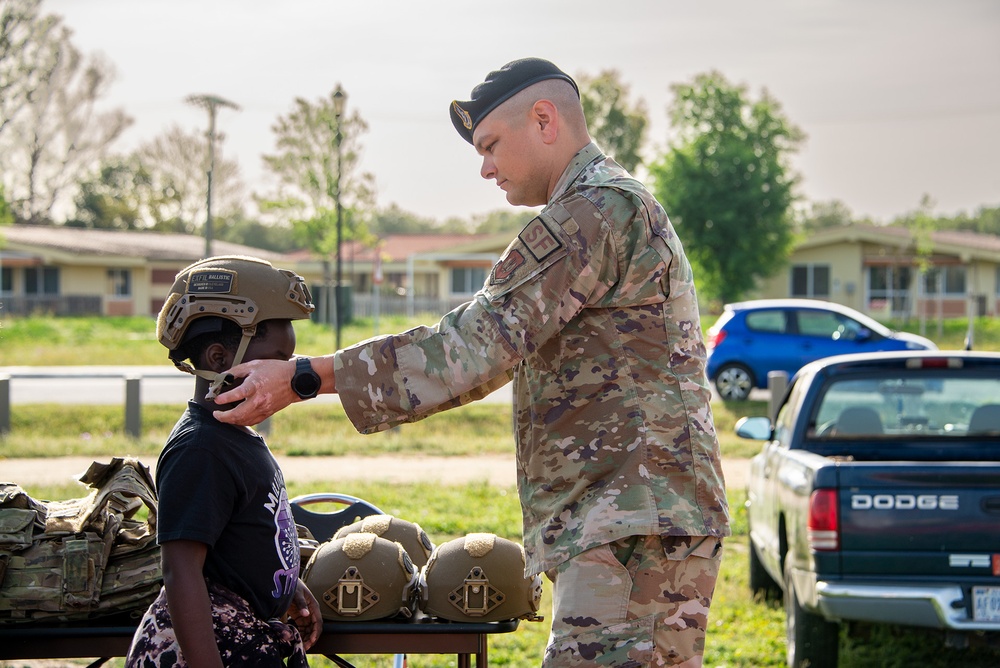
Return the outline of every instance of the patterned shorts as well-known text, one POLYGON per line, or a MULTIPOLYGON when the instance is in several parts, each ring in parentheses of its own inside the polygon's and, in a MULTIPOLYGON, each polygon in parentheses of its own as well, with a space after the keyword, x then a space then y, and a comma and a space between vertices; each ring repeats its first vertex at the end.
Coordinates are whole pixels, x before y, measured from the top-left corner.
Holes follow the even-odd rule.
POLYGON ((552 630, 542 666, 546 668, 562 668, 590 666, 633 668, 672 666, 695 668, 702 665, 708 614, 721 562, 722 540, 714 537, 635 536, 588 550, 560 565, 549 576, 554 580, 552 630))
MULTIPOLYGON (((208 582, 217 645, 224 665, 243 668, 303 668, 308 666, 301 638, 296 627, 277 620, 264 621, 255 615, 250 605, 242 597, 219 585, 208 582)), ((143 616, 133 638, 125 664, 126 668, 187 668, 187 662, 181 653, 171 622, 165 591, 161 589, 160 593, 143 616)))

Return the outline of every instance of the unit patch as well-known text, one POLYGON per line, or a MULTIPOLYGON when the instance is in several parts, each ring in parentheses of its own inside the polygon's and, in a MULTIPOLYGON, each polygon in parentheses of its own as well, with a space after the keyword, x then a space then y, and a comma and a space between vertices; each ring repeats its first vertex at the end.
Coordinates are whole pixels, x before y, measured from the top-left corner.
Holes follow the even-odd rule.
POLYGON ((491 278, 491 284, 497 285, 505 283, 511 279, 517 269, 525 264, 525 259, 522 253, 518 249, 514 249, 496 263, 492 271, 491 278))
POLYGON ((235 272, 222 269, 209 269, 193 272, 189 277, 187 289, 188 293, 203 294, 228 294, 233 292, 236 275, 235 272))
POLYGON ((549 229, 541 217, 536 217, 517 235, 538 262, 542 260, 561 248, 563 246, 558 239, 549 229))

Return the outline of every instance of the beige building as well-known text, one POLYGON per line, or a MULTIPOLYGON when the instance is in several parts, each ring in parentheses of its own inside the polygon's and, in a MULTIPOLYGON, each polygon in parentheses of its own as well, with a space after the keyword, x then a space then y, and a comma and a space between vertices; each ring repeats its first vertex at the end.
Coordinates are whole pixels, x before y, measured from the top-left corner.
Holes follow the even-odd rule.
POLYGON ((971 311, 977 315, 994 315, 1000 312, 1000 237, 967 232, 949 231, 933 232, 919 242, 912 231, 896 227, 850 226, 816 231, 796 246, 786 267, 761 287, 759 297, 797 297, 823 299, 843 304, 879 319, 917 317, 965 317, 971 311))
MULTIPOLYGON (((205 241, 202 237, 178 234, 85 229, 51 226, 14 225, 0 228, 0 301, 5 315, 24 315, 38 313, 61 315, 157 315, 178 270, 204 256, 205 241)), ((214 241, 213 254, 254 255, 281 265, 287 256, 228 242, 214 241)))
MULTIPOLYGON (((161 307, 178 270, 205 256, 205 240, 199 236, 138 231, 95 230, 52 226, 15 225, 0 228, 0 315, 52 314, 57 315, 155 315, 161 307)), ((371 315, 377 301, 382 313, 425 312, 443 313, 466 300, 482 286, 488 273, 513 235, 395 235, 384 240, 377 250, 354 243, 345 243, 340 257, 344 285, 349 288, 353 315, 371 315)), ((334 308, 324 302, 325 286, 332 286, 336 268, 334 256, 324 261, 306 251, 285 254, 214 240, 211 253, 257 256, 300 273, 311 286, 322 318, 334 308)))

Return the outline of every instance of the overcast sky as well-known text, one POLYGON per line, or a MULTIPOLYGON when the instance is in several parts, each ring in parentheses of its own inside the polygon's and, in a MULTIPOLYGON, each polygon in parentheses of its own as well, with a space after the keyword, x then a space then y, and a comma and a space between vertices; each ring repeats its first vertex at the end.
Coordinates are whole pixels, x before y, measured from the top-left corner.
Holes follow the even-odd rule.
POLYGON ((1000 3, 996 0, 571 0, 508 0, 494 4, 429 0, 43 0, 43 11, 62 15, 81 51, 102 54, 114 64, 118 75, 106 104, 121 107, 136 120, 120 146, 126 150, 176 124, 187 130, 207 130, 207 112, 183 101, 190 94, 215 94, 239 104, 241 111, 220 110, 217 128, 224 133, 223 154, 237 159, 251 190, 263 187, 262 154, 274 152, 273 122, 290 111, 295 97, 317 102, 341 83, 348 94, 348 111, 357 110, 368 123, 361 168, 374 174, 380 208, 394 203, 406 210, 438 220, 508 208, 501 191, 479 177, 479 157, 455 132, 446 112, 451 99, 465 99, 486 73, 517 57, 547 57, 573 76, 616 68, 634 100, 643 99, 651 121, 647 152, 660 154, 671 138, 665 112, 671 100, 670 85, 716 68, 732 83, 747 85, 754 100, 765 87, 809 138, 793 162, 803 180, 800 193, 812 201, 842 200, 855 214, 885 221, 916 208, 927 193, 944 215, 1000 204, 1000 3))

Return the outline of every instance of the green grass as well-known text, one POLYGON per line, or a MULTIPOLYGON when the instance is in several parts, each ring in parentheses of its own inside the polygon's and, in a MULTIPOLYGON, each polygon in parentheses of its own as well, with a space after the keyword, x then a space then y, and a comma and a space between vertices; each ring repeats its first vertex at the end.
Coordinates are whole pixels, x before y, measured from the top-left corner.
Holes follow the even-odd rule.
MULTIPOLYGON (((733 513, 733 538, 727 540, 721 572, 712 607, 704 666, 712 668, 777 668, 784 665, 784 614, 780 604, 751 599, 747 581, 747 527, 743 491, 732 491, 729 498, 733 513)), ((419 523, 436 544, 473 532, 491 532, 513 540, 520 540, 520 513, 516 490, 479 483, 457 486, 418 483, 387 485, 376 482, 355 481, 338 483, 336 491, 368 499, 386 512, 419 523)), ((947 668, 957 665, 973 668, 1000 665, 1000 653, 980 648, 965 650, 944 649, 941 633, 873 626, 851 637, 844 631, 841 642, 841 668, 901 668, 918 665, 927 668, 947 668)), ((545 645, 550 623, 551 601, 549 583, 545 582, 541 612, 547 619, 543 622, 522 622, 516 632, 490 636, 489 645, 491 666, 537 666, 545 645)), ((83 496, 82 484, 26 488, 36 498, 63 500, 83 496)), ((453 665, 453 657, 417 655, 408 657, 411 668, 435 668, 453 665)), ((391 656, 346 656, 357 668, 391 667, 391 656)), ((332 490, 324 483, 298 484, 291 480, 288 484, 290 496, 332 490)), ((322 657, 310 657, 310 665, 325 668, 335 665, 322 657)), ((121 660, 108 665, 121 666, 121 660)))
MULTIPOLYGON (((509 404, 479 402, 441 413, 430 418, 371 435, 360 435, 337 406, 328 404, 295 404, 273 416, 267 440, 272 450, 279 454, 294 456, 382 455, 386 454, 456 456, 514 453, 511 411, 509 404)), ((0 458, 75 456, 97 456, 109 453, 122 453, 149 458, 157 455, 183 409, 181 405, 144 405, 142 409, 142 436, 134 441, 125 434, 123 407, 111 405, 88 405, 24 404, 11 407, 11 431, 0 439, 0 458)), ((758 401, 712 405, 723 454, 727 457, 749 457, 759 451, 760 443, 741 439, 732 434, 733 424, 742 415, 766 415, 767 403, 758 401)))
MULTIPOLYGON (((4 317, 0 310, 0 366, 70 366, 116 364, 133 365, 169 365, 165 351, 155 339, 155 320, 150 317, 4 317)), ((373 320, 360 318, 342 328, 342 346, 351 345, 375 335, 403 331, 419 324, 434 324, 439 317, 427 315, 413 318, 398 316, 385 316, 380 319, 379 332, 375 331, 373 320)), ((331 328, 308 321, 295 321, 299 354, 316 355, 330 353, 334 348, 334 334, 331 328)), ((938 336, 937 321, 926 322, 926 334, 942 349, 963 349, 968 326, 967 319, 954 319, 943 322, 942 334, 938 336)), ((975 348, 979 350, 1000 350, 1000 318, 983 317, 974 320, 975 348)), ((888 322, 888 326, 897 330, 919 333, 920 327, 918 320, 904 322, 888 322)), ((717 317, 710 315, 704 317, 703 328, 707 328, 717 317)))

